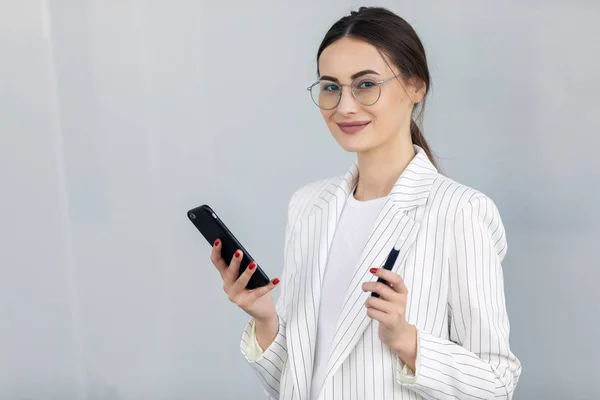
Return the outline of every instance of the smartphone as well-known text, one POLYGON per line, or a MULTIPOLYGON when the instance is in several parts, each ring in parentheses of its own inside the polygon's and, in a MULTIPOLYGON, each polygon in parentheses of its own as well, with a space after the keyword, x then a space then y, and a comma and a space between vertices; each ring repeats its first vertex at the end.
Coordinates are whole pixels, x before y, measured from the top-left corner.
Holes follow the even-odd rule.
MULTIPOLYGON (((235 252, 239 249, 243 252, 243 257, 240 265, 239 274, 241 275, 252 261, 255 261, 249 253, 241 244, 225 224, 218 216, 212 208, 207 205, 204 205, 191 209, 187 213, 189 219, 205 238, 212 247, 216 239, 220 239, 222 243, 221 253, 223 258, 228 265, 231 261, 235 252)), ((256 268, 245 289, 255 289, 269 284, 270 280, 258 264, 256 268)))

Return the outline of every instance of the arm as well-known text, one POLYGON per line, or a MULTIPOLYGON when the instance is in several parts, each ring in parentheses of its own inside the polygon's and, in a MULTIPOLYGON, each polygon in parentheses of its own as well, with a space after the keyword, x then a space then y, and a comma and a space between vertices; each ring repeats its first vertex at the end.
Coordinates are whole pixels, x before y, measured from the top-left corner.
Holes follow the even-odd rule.
POLYGON ((521 373, 521 364, 509 348, 509 323, 506 309, 501 261, 505 256, 507 246, 504 229, 496 205, 488 198, 480 194, 470 200, 457 214, 453 230, 450 234, 449 262, 450 290, 449 299, 450 321, 450 340, 441 339, 419 330, 417 340, 416 371, 412 375, 403 362, 399 361, 398 381, 428 399, 511 399, 521 373))
POLYGON ((286 325, 286 297, 289 292, 288 288, 291 283, 292 274, 289 268, 293 263, 287 261, 291 255, 289 248, 289 244, 293 238, 291 233, 292 229, 292 218, 294 209, 292 196, 288 210, 288 219, 285 238, 284 249, 285 262, 281 277, 280 292, 275 308, 277 312, 275 318, 269 321, 258 321, 251 319, 244 330, 240 346, 241 351, 258 376, 265 391, 271 398, 275 399, 279 398, 280 382, 284 365, 287 360, 286 325))
POLYGON ((244 330, 240 346, 241 351, 258 376, 265 391, 271 398, 275 399, 279 398, 279 394, 280 382, 284 365, 287 360, 287 354, 285 308, 286 287, 289 281, 285 267, 282 276, 282 283, 280 287, 280 294, 276 306, 277 313, 275 321, 268 321, 264 322, 251 319, 244 330))

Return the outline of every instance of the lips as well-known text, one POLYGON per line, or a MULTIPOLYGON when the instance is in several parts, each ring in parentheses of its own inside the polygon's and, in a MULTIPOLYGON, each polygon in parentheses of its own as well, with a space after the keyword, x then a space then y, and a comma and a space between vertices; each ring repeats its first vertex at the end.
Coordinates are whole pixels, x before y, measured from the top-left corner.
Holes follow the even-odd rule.
POLYGON ((346 133, 347 134, 354 134, 359 132, 367 126, 371 121, 355 121, 351 122, 338 122, 337 124, 342 132, 346 133))

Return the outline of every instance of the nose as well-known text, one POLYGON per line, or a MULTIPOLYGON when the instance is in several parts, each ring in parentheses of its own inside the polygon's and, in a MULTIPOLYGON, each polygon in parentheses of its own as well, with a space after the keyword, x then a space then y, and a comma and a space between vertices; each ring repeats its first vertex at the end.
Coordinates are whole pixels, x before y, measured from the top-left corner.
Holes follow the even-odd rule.
POLYGON ((350 87, 344 87, 341 96, 340 101, 337 107, 337 111, 344 114, 349 114, 357 112, 360 106, 352 94, 350 87))

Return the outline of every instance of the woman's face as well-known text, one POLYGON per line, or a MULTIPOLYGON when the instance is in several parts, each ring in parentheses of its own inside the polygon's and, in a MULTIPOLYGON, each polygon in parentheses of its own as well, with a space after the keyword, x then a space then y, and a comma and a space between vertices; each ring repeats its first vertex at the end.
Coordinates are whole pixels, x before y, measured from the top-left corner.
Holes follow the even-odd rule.
POLYGON ((388 59, 384 60, 377 48, 368 43, 355 39, 344 37, 327 47, 321 54, 319 60, 319 68, 321 83, 321 96, 334 96, 341 88, 342 94, 338 106, 330 110, 320 109, 323 117, 335 139, 344 150, 351 152, 366 152, 392 142, 400 135, 410 135, 411 114, 414 104, 422 100, 424 93, 416 87, 407 83, 399 75, 399 70, 388 59), (380 85, 381 91, 379 99, 373 105, 364 105, 353 97, 349 86, 339 87, 337 83, 348 84, 354 80, 358 92, 364 89, 364 99, 371 100, 373 91, 377 92, 377 86, 374 82, 394 77, 398 76, 380 85))

